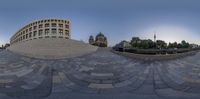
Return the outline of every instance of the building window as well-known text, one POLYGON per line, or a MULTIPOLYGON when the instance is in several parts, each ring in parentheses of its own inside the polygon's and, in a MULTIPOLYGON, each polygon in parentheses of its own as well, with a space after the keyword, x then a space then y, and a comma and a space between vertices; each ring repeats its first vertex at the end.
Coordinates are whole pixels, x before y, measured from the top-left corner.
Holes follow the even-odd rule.
POLYGON ((46 26, 44 27, 49 27, 49 23, 48 23, 44 25, 46 26))
POLYGON ((37 35, 42 36, 43 30, 39 30, 39 34, 37 35))
POLYGON ((34 31, 33 33, 33 37, 35 37, 37 35, 37 31, 34 31))
POLYGON ((45 29, 45 35, 48 35, 49 33, 49 29, 45 29))
POLYGON ((26 29, 26 34, 28 31, 28 29, 26 29))
POLYGON ((63 30, 61 29, 59 29, 59 34, 62 35, 63 35, 63 30))
POLYGON ((56 34, 57 29, 56 31, 56 29, 52 29, 52 34, 56 34))
POLYGON ((52 23, 52 27, 56 27, 57 24, 56 23, 52 23))
POLYGON ((69 25, 65 25, 65 28, 69 28, 69 25))
POLYGON ((26 34, 26 40, 28 38, 28 34, 26 34))
POLYGON ((32 36, 32 32, 29 33, 29 38, 33 37, 32 36))
POLYGON ((63 24, 59 24, 59 27, 63 27, 63 24))
POLYGON ((37 26, 32 27, 34 28, 35 31, 37 28, 37 26))
POLYGON ((68 35, 69 37, 69 31, 67 30, 65 30, 65 35, 68 35))
POLYGON ((23 35, 23 39, 25 39, 25 35, 23 35))
POLYGON ((39 28, 43 28, 43 24, 41 24, 40 23, 39 28))
POLYGON ((31 28, 30 26, 29 31, 32 31, 32 27, 31 28))

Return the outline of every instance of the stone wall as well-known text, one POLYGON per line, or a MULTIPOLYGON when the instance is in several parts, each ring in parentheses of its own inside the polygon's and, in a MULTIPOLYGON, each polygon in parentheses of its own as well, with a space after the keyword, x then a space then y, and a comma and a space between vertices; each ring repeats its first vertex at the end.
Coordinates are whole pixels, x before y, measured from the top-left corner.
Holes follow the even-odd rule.
POLYGON ((199 51, 193 51, 182 53, 175 54, 161 55, 153 55, 139 54, 130 53, 126 52, 122 52, 111 50, 113 53, 124 56, 129 57, 135 59, 147 61, 155 61, 166 60, 170 60, 174 59, 181 58, 192 55, 196 55, 194 54, 198 52, 199 51))
POLYGON ((38 39, 22 42, 13 44, 7 49, 15 53, 26 56, 35 58, 48 59, 53 59, 68 58, 80 56, 86 54, 93 52, 97 50, 97 47, 87 44, 83 42, 70 39, 58 38, 47 38, 43 39, 38 39))

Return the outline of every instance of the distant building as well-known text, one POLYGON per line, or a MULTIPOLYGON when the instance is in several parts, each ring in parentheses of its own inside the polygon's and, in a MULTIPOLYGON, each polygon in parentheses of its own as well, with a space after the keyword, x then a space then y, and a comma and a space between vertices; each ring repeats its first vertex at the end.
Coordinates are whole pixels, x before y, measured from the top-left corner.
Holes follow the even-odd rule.
POLYGON ((190 47, 193 48, 198 48, 200 46, 196 44, 190 44, 190 47))
POLYGON ((92 35, 89 37, 89 44, 93 45, 95 43, 94 38, 92 35))
POLYGON ((7 42, 4 46, 3 44, 1 48, 0 46, 0 49, 5 49, 11 45, 8 43, 7 42))
POLYGON ((123 51, 127 48, 131 48, 132 47, 130 43, 130 42, 124 40, 122 41, 118 44, 116 44, 113 48, 118 51, 123 51))
POLYGON ((95 41, 95 45, 99 46, 100 47, 107 47, 107 38, 100 32, 96 37, 95 41))
POLYGON ((121 41, 118 45, 117 43, 116 47, 121 48, 131 48, 132 47, 130 43, 129 42, 124 40, 125 41, 121 41))
POLYGON ((62 38, 69 39, 71 38, 70 31, 70 21, 68 20, 52 18, 53 19, 43 19, 34 21, 28 24, 21 28, 11 37, 10 42, 11 45, 16 43, 30 41, 28 40, 33 40, 49 38, 62 38))
POLYGON ((4 47, 5 49, 11 45, 7 43, 6 43, 4 47))
POLYGON ((104 35, 104 34, 100 32, 101 33, 97 34, 95 40, 94 40, 93 36, 90 36, 89 40, 89 44, 101 47, 107 47, 107 39, 104 35))

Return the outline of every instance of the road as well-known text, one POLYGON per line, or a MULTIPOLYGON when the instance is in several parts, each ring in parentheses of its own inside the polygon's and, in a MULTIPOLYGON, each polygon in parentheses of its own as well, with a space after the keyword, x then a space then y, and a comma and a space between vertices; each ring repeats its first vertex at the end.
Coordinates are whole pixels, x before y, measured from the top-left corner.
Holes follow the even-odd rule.
POLYGON ((157 61, 149 62, 140 60, 136 60, 126 57, 115 54, 111 52, 107 49, 98 49, 96 52, 86 55, 79 57, 69 59, 51 60, 45 60, 30 58, 18 55, 8 51, 0 51, 0 99, 35 99, 39 98, 46 99, 192 99, 199 99, 200 95, 200 63, 199 59, 200 57, 200 53, 196 53, 196 55, 186 57, 174 60, 157 61))

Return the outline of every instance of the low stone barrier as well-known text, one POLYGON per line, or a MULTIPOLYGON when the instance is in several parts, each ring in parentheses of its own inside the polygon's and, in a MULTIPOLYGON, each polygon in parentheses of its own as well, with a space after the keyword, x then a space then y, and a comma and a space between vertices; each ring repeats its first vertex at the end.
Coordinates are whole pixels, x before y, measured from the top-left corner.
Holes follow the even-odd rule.
POLYGON ((36 39, 28 41, 22 42, 17 43, 12 45, 8 48, 6 49, 14 53, 30 57, 34 58, 47 59, 54 59, 69 58, 76 57, 91 53, 96 51, 98 47, 93 46, 85 43, 84 42, 70 39, 58 38, 47 38, 43 39, 36 39))
POLYGON ((121 52, 112 50, 110 51, 116 54, 128 57, 139 60, 150 61, 157 61, 166 60, 170 60, 174 59, 181 58, 188 56, 194 55, 199 51, 193 51, 182 53, 174 54, 160 55, 153 55, 139 54, 130 53, 126 52, 121 52))

